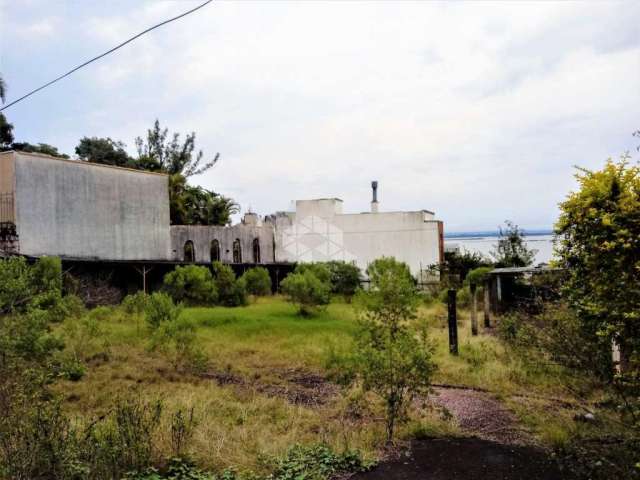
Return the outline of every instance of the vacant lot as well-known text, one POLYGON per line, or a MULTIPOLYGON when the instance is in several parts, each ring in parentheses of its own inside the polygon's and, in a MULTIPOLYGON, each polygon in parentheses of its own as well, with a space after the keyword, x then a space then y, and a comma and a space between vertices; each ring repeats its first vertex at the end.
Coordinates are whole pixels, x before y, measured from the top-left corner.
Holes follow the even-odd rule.
MULTIPOLYGON (((100 308, 91 313, 98 321, 98 330, 88 335, 75 333, 65 323, 58 328, 71 348, 77 348, 88 360, 89 369, 80 381, 62 381, 54 387, 65 397, 65 409, 80 417, 92 418, 107 412, 115 398, 136 395, 148 400, 162 399, 168 408, 194 410, 196 423, 189 453, 202 467, 219 469, 231 466, 240 469, 262 470, 264 458, 281 455, 293 444, 325 442, 338 449, 360 449, 370 460, 390 454, 383 450, 382 408, 374 397, 354 391, 345 392, 325 378, 323 366, 328 351, 349 348, 356 325, 356 313, 349 303, 332 303, 327 310, 312 317, 299 317, 294 307, 277 297, 260 299, 244 308, 188 308, 181 313, 197 322, 197 338, 207 358, 206 367, 195 373, 176 368, 162 351, 150 351, 145 319, 117 309, 100 308)), ((402 439, 448 436, 472 435, 506 444, 529 444, 545 447, 559 446, 578 430, 591 428, 572 419, 598 397, 583 379, 571 378, 556 366, 527 361, 502 345, 491 329, 471 338, 466 312, 462 311, 460 323, 460 356, 452 357, 448 352, 444 305, 436 304, 422 307, 418 321, 427 324, 438 368, 433 394, 414 403, 410 421, 401 432, 402 439), (589 396, 578 400, 575 391, 589 396)), ((164 426, 167 455, 170 449, 169 426, 164 426)))

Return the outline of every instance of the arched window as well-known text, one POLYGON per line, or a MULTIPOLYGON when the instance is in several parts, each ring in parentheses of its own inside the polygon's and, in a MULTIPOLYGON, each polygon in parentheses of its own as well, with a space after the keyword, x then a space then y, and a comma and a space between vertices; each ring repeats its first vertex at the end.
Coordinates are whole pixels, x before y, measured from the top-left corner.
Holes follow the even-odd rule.
POLYGON ((187 240, 189 241, 185 242, 184 249, 184 262, 190 263, 194 263, 195 261, 195 251, 193 243, 191 240, 187 240))
POLYGON ((253 262, 257 264, 261 262, 260 255, 260 245, 259 240, 260 239, 256 238, 253 241, 253 262))
POLYGON ((233 243, 233 262, 236 263, 242 263, 242 256, 240 240, 236 239, 233 243))
POLYGON ((220 245, 218 240, 214 239, 211 243, 210 254, 210 258, 212 262, 215 261, 220 261, 220 245))

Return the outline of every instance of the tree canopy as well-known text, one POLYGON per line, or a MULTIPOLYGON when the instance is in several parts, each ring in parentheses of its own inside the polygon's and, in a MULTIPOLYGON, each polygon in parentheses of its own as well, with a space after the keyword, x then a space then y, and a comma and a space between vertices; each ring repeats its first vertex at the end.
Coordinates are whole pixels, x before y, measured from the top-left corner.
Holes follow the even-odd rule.
POLYGON ((508 220, 505 223, 505 228, 499 226, 499 239, 497 244, 491 254, 494 258, 496 267, 526 267, 532 264, 537 251, 528 248, 524 240, 525 232, 512 222, 508 220))
POLYGON ((602 339, 604 348, 609 348, 612 340, 616 340, 629 350, 640 351, 640 229, 640 166, 630 164, 629 157, 624 156, 618 163, 609 159, 603 169, 596 171, 580 169, 576 176, 580 189, 568 195, 565 201, 560 204, 561 214, 556 227, 558 238, 556 249, 561 264, 566 270, 567 277, 564 284, 564 293, 585 328, 593 337, 602 339))
POLYGON ((205 172, 214 166, 220 157, 217 153, 211 160, 205 161, 202 150, 196 151, 195 133, 188 134, 182 142, 179 133, 169 134, 168 128, 161 128, 159 120, 155 120, 153 128, 147 130, 146 138, 139 137, 135 139, 137 157, 130 156, 126 150, 126 144, 109 138, 83 137, 75 150, 81 160, 104 164, 165 173, 169 175, 170 218, 172 224, 189 225, 225 225, 231 221, 231 216, 239 211, 238 205, 231 199, 210 190, 188 184, 187 179, 205 172))

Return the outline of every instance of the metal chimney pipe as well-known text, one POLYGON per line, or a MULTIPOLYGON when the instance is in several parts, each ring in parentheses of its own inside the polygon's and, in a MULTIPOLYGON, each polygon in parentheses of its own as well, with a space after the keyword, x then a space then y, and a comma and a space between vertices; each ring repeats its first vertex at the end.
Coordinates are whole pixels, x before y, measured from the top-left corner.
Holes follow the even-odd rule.
POLYGON ((372 192, 371 213, 377 213, 378 211, 378 207, 377 192, 378 182, 376 181, 371 181, 372 192))

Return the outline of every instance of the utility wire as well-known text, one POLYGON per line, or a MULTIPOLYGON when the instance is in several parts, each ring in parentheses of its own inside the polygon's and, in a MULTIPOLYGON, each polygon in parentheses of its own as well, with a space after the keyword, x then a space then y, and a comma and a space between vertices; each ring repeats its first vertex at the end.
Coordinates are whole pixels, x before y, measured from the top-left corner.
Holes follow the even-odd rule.
POLYGON ((4 106, 0 108, 0 112, 25 99, 43 89, 70 75, 80 69, 101 58, 106 56, 151 31, 162 26, 186 16, 202 8, 214 0, 208 0, 200 5, 179 15, 155 25, 145 30, 130 38, 111 49, 97 56, 78 66, 49 82, 28 93, 4 106))

